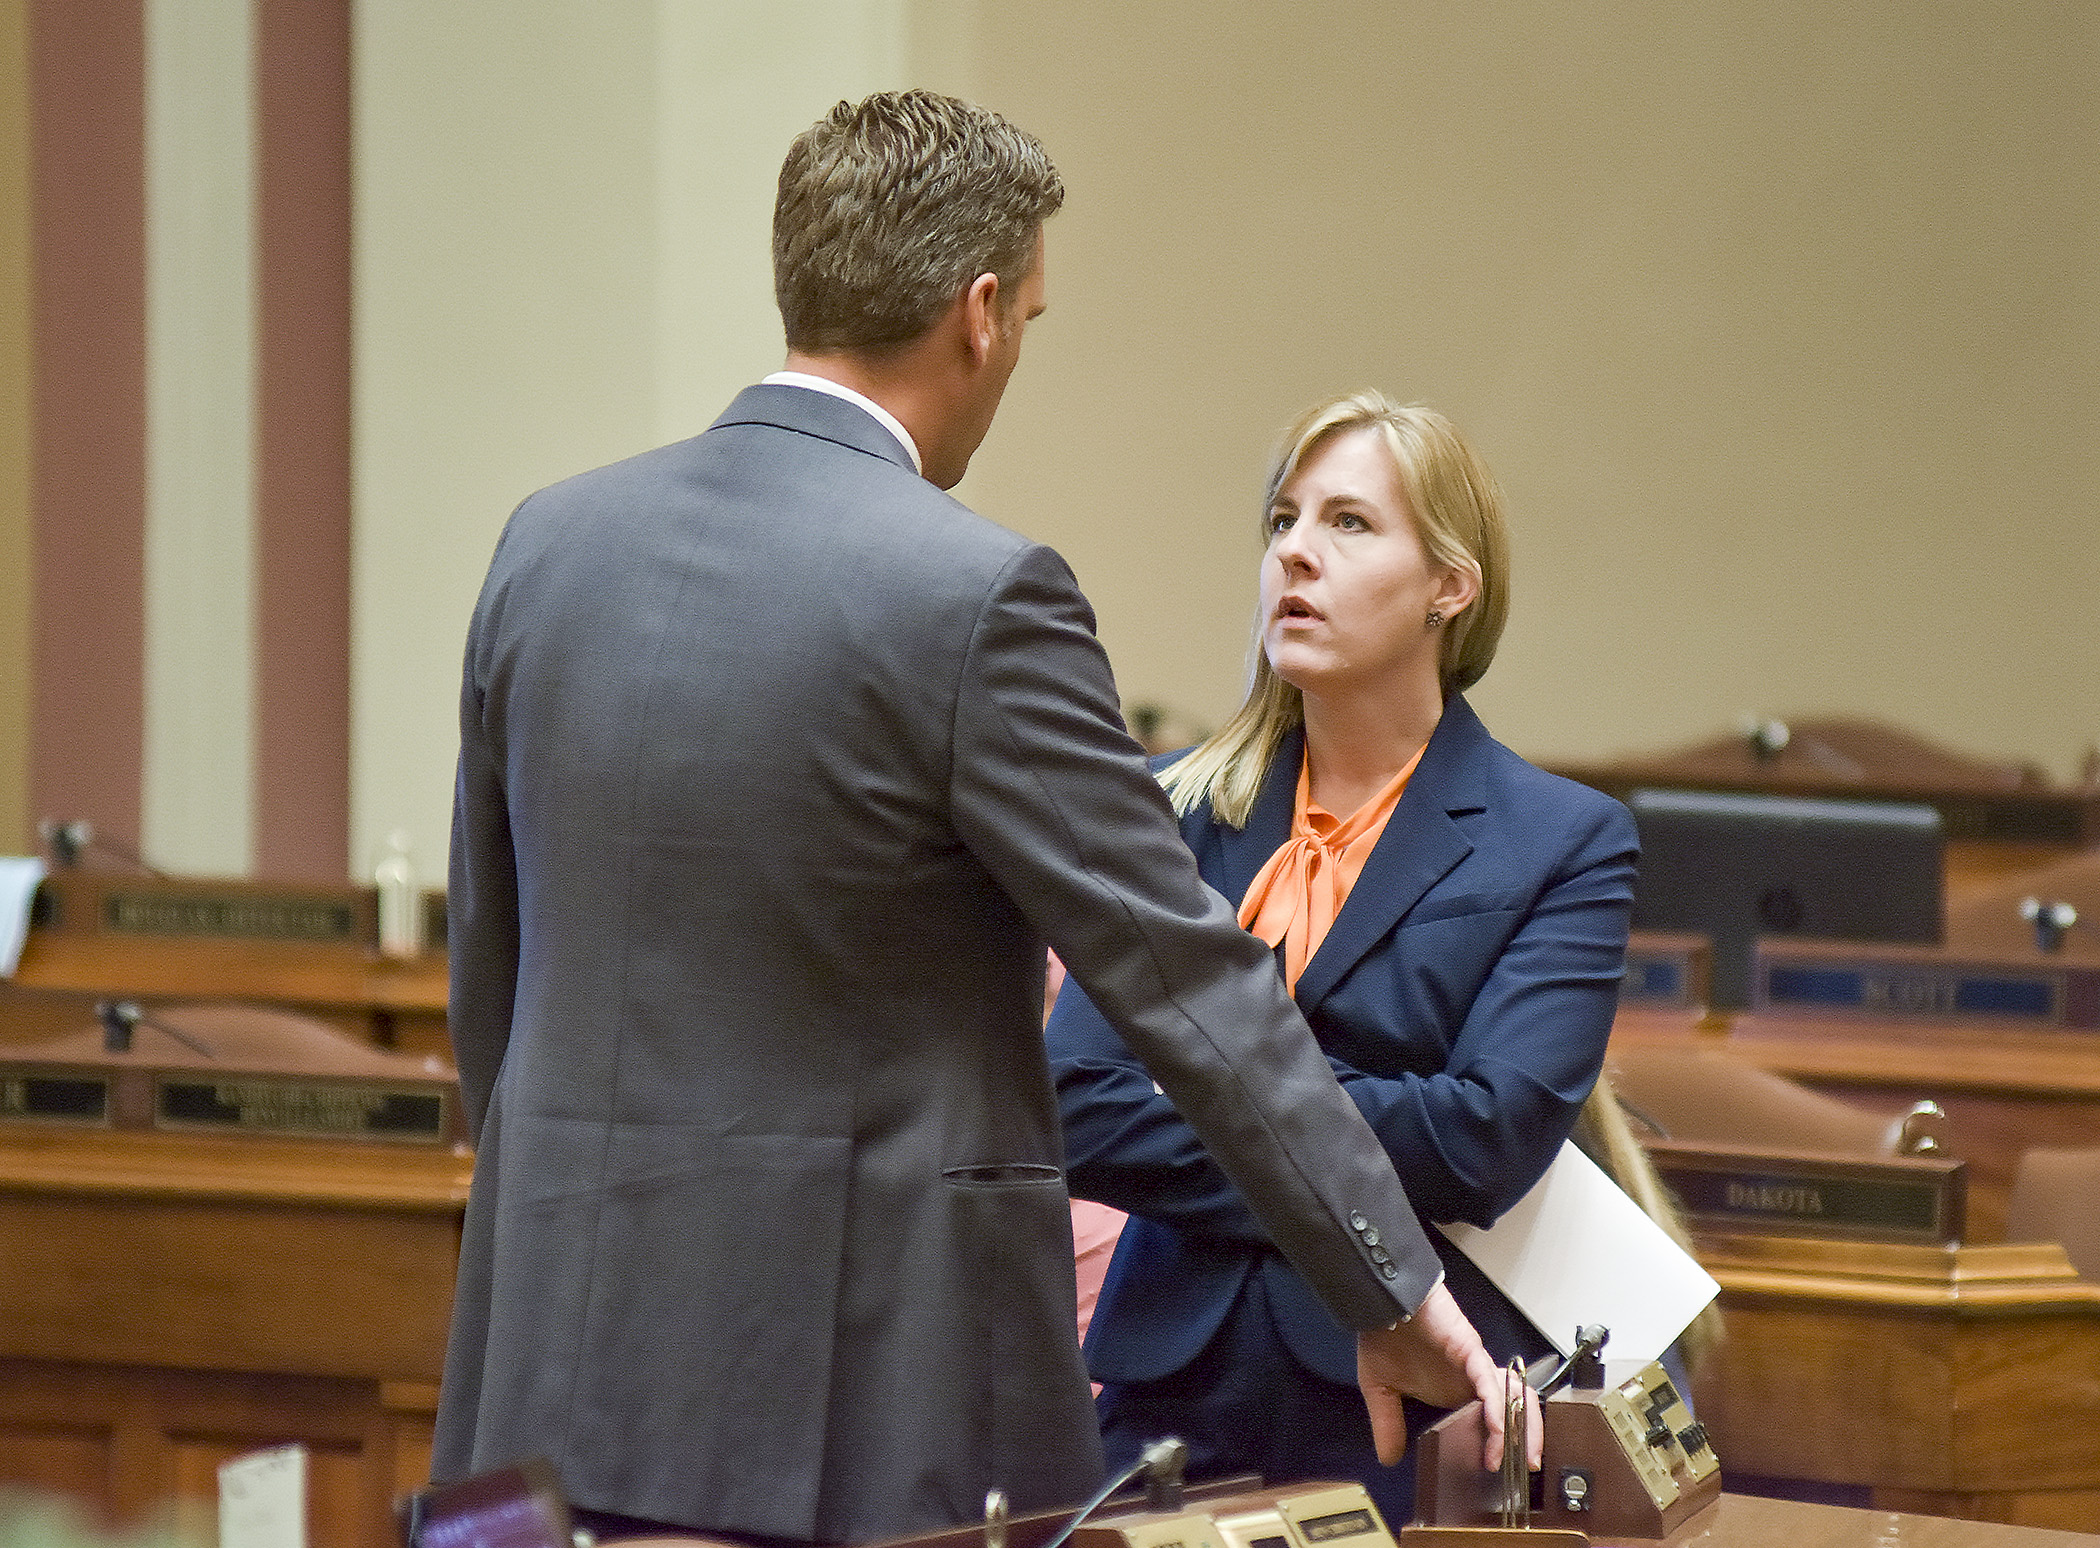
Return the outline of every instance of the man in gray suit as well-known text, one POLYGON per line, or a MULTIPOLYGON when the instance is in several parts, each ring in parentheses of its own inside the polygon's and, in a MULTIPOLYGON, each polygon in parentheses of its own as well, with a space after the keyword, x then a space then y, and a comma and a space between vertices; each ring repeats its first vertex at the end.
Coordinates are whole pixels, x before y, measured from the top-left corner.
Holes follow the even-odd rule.
POLYGON ((972 1520, 992 1487, 1024 1509, 1078 1502, 1100 1482, 1099 1448, 1075 1338, 1071 1244, 1058 1123, 1039 1034, 1046 939, 1172 1096, 1306 1278, 1362 1337, 1367 1401, 1397 1448, 1401 1390, 1447 1403, 1500 1393, 1500 1376, 1448 1294, 1394 1174, 1281 989, 1266 952, 1204 886, 1124 724, 1088 607, 1062 560, 947 497, 985 433, 1043 295, 1042 228, 1063 190, 1040 145, 990 112, 916 91, 841 105, 796 141, 781 173, 774 256, 791 372, 745 391, 705 434, 543 490, 515 512, 499 543, 467 639, 450 891, 453 1044, 478 1149, 432 1470, 445 1480, 543 1454, 586 1509, 762 1539, 847 1543, 972 1520))

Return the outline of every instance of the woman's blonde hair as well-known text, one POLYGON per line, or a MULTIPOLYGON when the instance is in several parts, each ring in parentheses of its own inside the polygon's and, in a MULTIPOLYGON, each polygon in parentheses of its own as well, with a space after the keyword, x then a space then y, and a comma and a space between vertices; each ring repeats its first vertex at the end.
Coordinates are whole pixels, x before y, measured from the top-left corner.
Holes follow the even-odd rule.
MULTIPOLYGON (((1479 589, 1473 602, 1442 625, 1438 676, 1445 695, 1465 689, 1484 676, 1499 642, 1509 607, 1509 555, 1501 492, 1490 470, 1447 418, 1423 406, 1398 404, 1374 389, 1325 400, 1302 413, 1281 437, 1264 489, 1261 514, 1264 532, 1275 498, 1312 453, 1334 436, 1360 429, 1376 429, 1390 452, 1417 538, 1433 562, 1474 575, 1479 589)), ((1228 723, 1160 776, 1178 813, 1208 801, 1215 816, 1235 827, 1244 826, 1267 769, 1285 735, 1304 720, 1302 694, 1275 674, 1262 647, 1262 620, 1256 618, 1249 695, 1228 723)))
MULTIPOLYGON (((1596 1084, 1577 1117, 1573 1137, 1578 1147, 1610 1177, 1688 1254, 1693 1249, 1677 1203, 1632 1128, 1622 1102, 1614 1090, 1607 1071, 1600 1071, 1596 1084)), ((1709 1303, 1677 1340, 1688 1374, 1694 1374, 1719 1345, 1725 1330, 1719 1303, 1709 1303)))

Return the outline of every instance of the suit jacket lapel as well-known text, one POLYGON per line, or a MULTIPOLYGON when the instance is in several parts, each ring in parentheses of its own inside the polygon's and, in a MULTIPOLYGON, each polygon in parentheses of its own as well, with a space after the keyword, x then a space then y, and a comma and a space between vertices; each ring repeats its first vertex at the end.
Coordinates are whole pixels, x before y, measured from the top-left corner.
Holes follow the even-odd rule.
POLYGON ((1424 894, 1471 852, 1472 846, 1455 817, 1485 806, 1479 753, 1488 740, 1486 731, 1462 697, 1453 694, 1400 801, 1328 935, 1302 975, 1295 995, 1302 1008, 1311 1009, 1369 949, 1386 936, 1424 894))

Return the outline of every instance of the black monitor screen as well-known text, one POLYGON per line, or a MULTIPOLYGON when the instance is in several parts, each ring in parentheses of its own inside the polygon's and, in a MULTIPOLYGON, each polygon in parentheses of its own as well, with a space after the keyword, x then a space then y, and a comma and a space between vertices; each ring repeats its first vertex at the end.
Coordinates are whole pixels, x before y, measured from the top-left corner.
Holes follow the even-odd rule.
POLYGON ((1761 935, 1881 942, 1938 943, 1943 931, 1943 843, 1939 813, 1929 805, 1642 789, 1629 795, 1642 846, 1633 923, 1636 929, 1704 933, 1713 943, 1712 1002, 1717 1009, 1744 1008, 1751 1000, 1753 941, 1761 935))

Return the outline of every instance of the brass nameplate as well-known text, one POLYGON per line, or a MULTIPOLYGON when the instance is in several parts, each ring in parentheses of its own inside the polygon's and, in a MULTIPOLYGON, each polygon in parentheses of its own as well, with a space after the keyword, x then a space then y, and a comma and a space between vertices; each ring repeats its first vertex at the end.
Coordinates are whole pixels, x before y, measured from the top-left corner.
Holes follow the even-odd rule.
POLYGON ((1622 1001, 1676 1007, 1688 1007, 1692 1004, 1687 967, 1681 960, 1629 952, 1619 997, 1622 1001))
POLYGON ((361 1138, 413 1143, 440 1143, 447 1137, 445 1098, 441 1091, 404 1086, 306 1082, 273 1078, 233 1077, 221 1079, 163 1076, 155 1082, 154 1127, 164 1129, 231 1131, 330 1138, 361 1138))
POLYGON ((106 1125, 110 1116, 110 1082, 106 1079, 77 1075, 12 1074, 0 1077, 0 1121, 76 1123, 97 1126, 106 1125))
POLYGON ((109 893, 103 901, 103 924, 110 932, 140 936, 187 937, 329 943, 351 942, 357 938, 357 912, 350 902, 322 897, 306 899, 232 895, 219 897, 136 891, 109 893))
POLYGON ((1941 811, 1943 835, 1950 840, 2048 843, 2074 845, 2092 842, 2100 833, 2100 813, 2090 795, 2069 793, 1997 797, 1948 794, 1926 797, 1941 811))
POLYGON ((1711 943, 1703 937, 1658 932, 1634 931, 1628 942, 1618 999, 1625 1004, 1671 1009, 1695 1009, 1705 1004, 1710 978, 1711 943))
POLYGON ((2100 1029, 2100 971, 2070 967, 1995 965, 1898 957, 1878 958, 1865 950, 1842 958, 1824 954, 1808 957, 1760 944, 1755 993, 1760 1008, 1784 1011, 1830 1012, 1872 1018, 1972 1018, 2051 1029, 2100 1029))
POLYGON ((1938 1158, 1880 1158, 1760 1151, 1746 1147, 1655 1141, 1647 1146, 1657 1170, 1678 1199, 1692 1227, 1699 1228, 1932 1244, 1960 1240, 1965 1226, 1966 1168, 1961 1161, 1938 1158))

